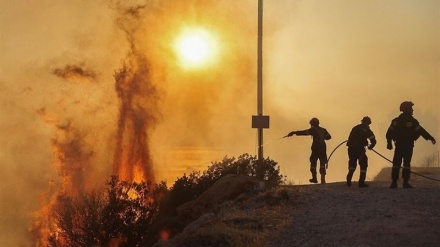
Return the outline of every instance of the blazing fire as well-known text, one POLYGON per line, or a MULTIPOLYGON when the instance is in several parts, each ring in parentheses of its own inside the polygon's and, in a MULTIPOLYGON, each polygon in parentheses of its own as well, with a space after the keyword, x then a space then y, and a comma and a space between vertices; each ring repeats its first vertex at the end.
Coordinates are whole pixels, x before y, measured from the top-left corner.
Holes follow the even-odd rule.
MULTIPOLYGON (((84 174, 92 154, 85 151, 85 146, 82 140, 82 136, 70 121, 56 126, 56 136, 52 141, 52 150, 55 158, 54 165, 59 176, 59 181, 50 181, 49 191, 41 195, 40 202, 42 206, 36 216, 37 219, 32 227, 31 231, 35 237, 36 241, 36 246, 49 246, 48 240, 52 237, 56 237, 58 229, 54 219, 54 212, 57 202, 57 198, 63 195, 68 194, 74 196, 82 194, 87 188, 86 178, 84 174)), ((43 119, 50 120, 49 124, 54 120, 46 116, 43 108, 39 112, 43 119)))
MULTIPOLYGON (((158 98, 155 86, 152 82, 149 72, 149 66, 145 57, 132 45, 125 62, 120 70, 114 74, 115 88, 119 101, 119 113, 117 123, 112 173, 121 181, 140 183, 146 181, 154 184, 155 178, 152 172, 149 142, 149 134, 156 121, 157 109, 156 102, 158 98)), ((47 123, 56 127, 56 136, 52 141, 52 150, 55 158, 54 165, 59 176, 59 184, 54 184, 49 192, 41 196, 42 205, 36 216, 36 220, 33 225, 31 231, 35 237, 35 246, 48 246, 69 245, 63 237, 63 232, 58 224, 63 217, 59 215, 59 209, 74 204, 67 204, 71 198, 85 194, 91 190, 88 186, 90 177, 87 173, 94 153, 93 148, 89 148, 83 141, 84 137, 80 130, 76 128, 73 120, 61 121, 54 116, 47 113, 44 108, 37 112, 47 123)), ((70 216, 74 222, 85 220, 83 215, 74 214, 70 216)), ((109 246, 117 246, 119 239, 112 239, 109 246)), ((76 70, 64 73, 70 75, 82 70, 76 70)), ((137 196, 130 192, 129 197, 135 200, 137 196)), ((58 76, 61 70, 55 70, 58 76)), ((73 229, 78 232, 82 229, 73 229)))
MULTIPOLYGON (((150 100, 149 95, 154 94, 155 89, 148 81, 148 72, 146 64, 142 64, 143 60, 135 56, 139 60, 133 59, 132 64, 138 65, 130 68, 125 65, 115 76, 116 91, 121 103, 120 107, 113 167, 113 174, 123 181, 140 183, 144 181, 154 182, 154 177, 151 166, 151 159, 149 153, 148 139, 149 123, 155 123, 154 100, 150 100)), ((63 198, 69 198, 82 195, 89 191, 86 173, 93 157, 93 152, 88 150, 87 146, 83 141, 84 137, 71 121, 56 125, 56 136, 52 141, 52 149, 55 160, 54 164, 59 177, 59 184, 53 184, 50 191, 42 195, 42 207, 37 213, 37 218, 31 230, 35 237, 37 246, 50 246, 50 240, 62 245, 64 241, 57 222, 61 218, 55 213, 59 207, 63 207, 63 198)), ((38 111, 40 116, 50 124, 56 122, 55 118, 46 114, 45 108, 38 111)), ((71 215, 81 221, 81 215, 71 215)), ((136 198, 131 190, 128 196, 136 198)))
POLYGON ((118 123, 116 149, 114 159, 113 173, 118 175, 121 180, 139 182, 148 180, 154 182, 154 176, 150 164, 152 163, 149 153, 149 149, 147 135, 152 123, 156 121, 155 98, 150 96, 156 96, 155 88, 149 80, 148 66, 143 58, 137 55, 131 60, 136 62, 134 68, 129 68, 125 66, 115 75, 116 85, 116 91, 121 102, 120 107, 120 113, 118 123))
MULTIPOLYGON (((180 65, 182 70, 182 63, 186 63, 192 68, 199 66, 211 65, 220 60, 217 56, 219 51, 219 44, 213 32, 200 28, 190 30, 185 28, 175 27, 162 37, 145 37, 145 31, 142 25, 152 28, 153 24, 144 25, 146 20, 140 18, 150 11, 160 11, 153 6, 151 10, 146 10, 146 6, 125 6, 123 2, 116 1, 114 7, 116 11, 116 25, 126 39, 128 50, 120 68, 116 70, 113 76, 114 82, 114 90, 118 104, 116 120, 116 126, 111 128, 114 132, 108 135, 112 137, 110 147, 111 166, 108 173, 129 184, 147 182, 149 186, 157 181, 153 172, 152 159, 151 135, 160 116, 158 105, 162 95, 157 85, 162 78, 161 72, 152 73, 156 67, 180 65), (166 62, 162 55, 158 55, 155 45, 162 42, 163 47, 169 49, 165 54, 170 54, 175 47, 176 56, 172 56, 174 65, 170 65, 169 58, 166 62), (150 40, 154 48, 146 48, 142 46, 150 40), (163 44, 173 44, 172 39, 177 46, 169 47, 163 44), (180 34, 179 30, 187 30, 180 34), (151 57, 155 59, 152 64, 151 57)), ((64 224, 60 215, 60 209, 72 208, 73 215, 64 215, 72 221, 86 221, 85 217, 73 209, 79 206, 71 199, 77 196, 81 196, 89 193, 95 189, 95 177, 94 162, 101 146, 92 145, 86 140, 90 131, 79 125, 82 119, 68 118, 62 114, 67 104, 59 107, 60 112, 43 108, 38 111, 41 118, 49 125, 55 128, 55 136, 52 141, 52 151, 54 158, 54 166, 59 178, 51 184, 50 190, 41 196, 41 205, 31 230, 35 238, 35 246, 68 246, 64 224)), ((91 85, 99 78, 99 73, 81 64, 68 64, 52 70, 53 75, 68 83, 81 81, 74 86, 81 86, 81 83, 91 85)), ((118 235, 108 240, 110 246, 117 246, 122 240, 118 235)), ((141 199, 132 191, 128 191, 128 199, 141 199)), ((163 231, 160 236, 163 240, 169 238, 169 232, 163 231)), ((167 20, 167 25, 171 26, 177 22, 167 20)), ((81 232, 82 228, 71 230, 81 232)), ((139 214, 134 217, 147 217, 139 214)), ((81 104, 81 100, 74 103, 81 104)), ((163 67, 157 70, 162 71, 163 67)))

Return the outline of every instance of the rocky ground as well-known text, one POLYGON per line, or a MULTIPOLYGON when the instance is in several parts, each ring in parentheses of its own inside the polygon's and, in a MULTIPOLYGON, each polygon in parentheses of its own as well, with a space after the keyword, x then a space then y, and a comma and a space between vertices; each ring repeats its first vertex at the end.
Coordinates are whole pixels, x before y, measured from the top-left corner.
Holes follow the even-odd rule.
POLYGON ((228 201, 220 205, 215 212, 205 214, 191 224, 178 236, 170 240, 157 243, 159 247, 189 246, 193 247, 222 246, 246 247, 337 246, 397 246, 401 247, 412 246, 440 246, 440 167, 412 169, 419 174, 433 178, 439 181, 430 180, 413 174, 411 182, 415 188, 403 190, 401 180, 397 189, 389 189, 390 179, 390 169, 385 169, 372 181, 368 181, 370 188, 358 188, 356 181, 348 188, 344 182, 307 185, 290 185, 263 192, 240 195, 237 199, 228 201))
MULTIPOLYGON (((349 188, 344 182, 319 185, 290 186, 288 190, 291 196, 302 195, 299 204, 291 206, 291 224, 283 230, 280 236, 272 241, 270 245, 274 247, 293 246, 424 246, 440 246, 440 182, 413 175, 411 182, 415 188, 411 189, 403 189, 400 182, 398 189, 389 189, 389 171, 384 171, 385 176, 380 177, 375 181, 370 182, 370 188, 358 188, 356 182, 349 188)), ((433 169, 417 170, 422 174, 433 178, 440 179, 439 168, 433 169)))

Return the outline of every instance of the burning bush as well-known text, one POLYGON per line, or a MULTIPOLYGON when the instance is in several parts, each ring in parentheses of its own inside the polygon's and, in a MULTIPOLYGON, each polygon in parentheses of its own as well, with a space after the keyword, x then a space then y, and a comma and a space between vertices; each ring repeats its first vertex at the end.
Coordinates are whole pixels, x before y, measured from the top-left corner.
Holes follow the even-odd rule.
POLYGON ((90 192, 77 197, 73 197, 65 195, 58 196, 54 212, 54 216, 58 229, 52 233, 49 240, 50 246, 137 246, 149 236, 151 236, 150 227, 157 219, 159 203, 160 199, 167 190, 164 183, 153 186, 149 183, 143 182, 139 183, 135 182, 129 183, 124 181, 120 181, 114 175, 108 183, 107 193, 102 193, 90 192))
MULTIPOLYGON (((257 158, 244 153, 236 159, 225 157, 221 162, 213 162, 205 172, 196 171, 178 178, 170 189, 166 188, 165 181, 155 185, 147 182, 131 182, 121 181, 114 175, 107 184, 107 189, 104 193, 92 192, 86 193, 76 197, 65 195, 59 195, 53 211, 53 215, 57 229, 52 232, 49 239, 49 246, 151 246, 166 232, 171 237, 183 229, 188 222, 184 222, 176 216, 175 211, 178 206, 196 198, 210 187, 219 179, 228 174, 237 174, 255 177, 257 158)), ((267 187, 274 187, 282 183, 283 177, 280 173, 276 162, 268 158, 263 161, 263 168, 267 187)))

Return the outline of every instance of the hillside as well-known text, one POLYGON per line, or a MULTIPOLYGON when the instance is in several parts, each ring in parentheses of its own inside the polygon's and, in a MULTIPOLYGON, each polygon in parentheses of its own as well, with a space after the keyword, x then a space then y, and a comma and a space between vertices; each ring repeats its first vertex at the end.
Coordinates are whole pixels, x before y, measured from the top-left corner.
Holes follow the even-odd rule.
MULTIPOLYGON (((398 189, 392 190, 388 188, 390 173, 389 169, 384 169, 370 184, 369 188, 358 188, 355 182, 352 187, 346 187, 345 182, 311 185, 285 186, 269 191, 239 196, 236 200, 227 202, 218 207, 212 214, 206 214, 188 226, 183 233, 169 241, 158 243, 157 246, 268 246, 272 247, 303 246, 440 246, 440 182, 413 175, 411 181, 415 189, 402 189, 400 180, 398 189)), ((440 180, 440 168, 420 168, 413 171, 440 180)))

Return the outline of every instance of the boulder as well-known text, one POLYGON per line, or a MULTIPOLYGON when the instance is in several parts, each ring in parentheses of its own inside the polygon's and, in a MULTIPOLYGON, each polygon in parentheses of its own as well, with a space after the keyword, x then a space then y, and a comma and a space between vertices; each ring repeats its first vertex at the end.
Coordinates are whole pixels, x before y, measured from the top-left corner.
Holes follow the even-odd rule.
POLYGON ((248 191, 253 190, 258 186, 258 182, 255 178, 247 176, 233 174, 229 174, 219 179, 217 182, 215 182, 210 188, 204 192, 196 199, 192 201, 186 203, 182 205, 177 208, 177 214, 184 218, 192 219, 196 219, 205 213, 213 210, 220 204, 226 201, 235 199, 241 194, 248 191))

